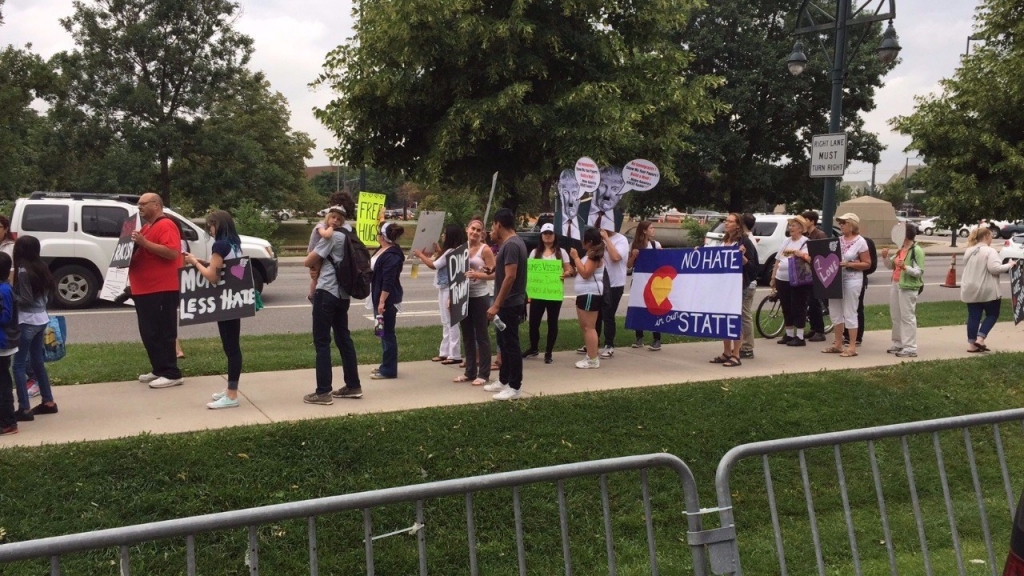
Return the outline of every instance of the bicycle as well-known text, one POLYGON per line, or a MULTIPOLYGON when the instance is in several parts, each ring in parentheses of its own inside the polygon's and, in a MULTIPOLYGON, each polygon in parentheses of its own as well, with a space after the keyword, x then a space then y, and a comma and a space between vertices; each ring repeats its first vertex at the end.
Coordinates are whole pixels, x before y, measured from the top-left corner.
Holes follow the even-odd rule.
MULTIPOLYGON (((785 327, 785 321, 780 300, 776 292, 771 292, 763 298, 757 308, 754 321, 761 336, 767 339, 773 339, 781 335, 785 327)), ((824 333, 829 334, 833 332, 834 326, 830 318, 827 301, 812 299, 809 305, 821 305, 824 325, 825 329, 824 333)))

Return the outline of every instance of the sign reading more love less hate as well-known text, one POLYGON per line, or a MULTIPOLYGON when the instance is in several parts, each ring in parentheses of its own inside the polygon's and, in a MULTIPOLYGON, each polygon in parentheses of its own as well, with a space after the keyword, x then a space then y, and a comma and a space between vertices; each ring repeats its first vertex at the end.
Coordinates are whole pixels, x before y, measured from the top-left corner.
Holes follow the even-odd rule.
POLYGON ((248 257, 224 260, 221 280, 216 284, 210 283, 193 265, 179 269, 179 325, 184 326, 255 316, 255 291, 252 274, 251 264, 248 257))

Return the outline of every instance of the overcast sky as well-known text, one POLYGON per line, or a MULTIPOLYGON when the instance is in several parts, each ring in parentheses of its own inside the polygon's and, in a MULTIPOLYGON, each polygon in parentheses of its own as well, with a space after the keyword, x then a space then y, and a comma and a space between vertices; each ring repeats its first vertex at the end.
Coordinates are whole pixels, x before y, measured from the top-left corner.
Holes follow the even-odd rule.
MULTIPOLYGON (((274 89, 284 94, 292 108, 291 126, 312 136, 318 145, 310 165, 329 164, 325 150, 335 144, 333 136, 313 117, 312 109, 330 102, 332 94, 326 90, 312 91, 307 85, 320 73, 326 53, 351 36, 351 2, 347 0, 242 0, 243 14, 238 22, 239 30, 255 39, 252 67, 265 72, 274 89)), ((888 119, 913 112, 914 96, 937 92, 939 79, 952 75, 966 47, 966 38, 972 34, 972 17, 979 0, 896 0, 897 17, 894 22, 902 47, 902 63, 885 79, 886 85, 877 95, 877 109, 865 116, 867 128, 876 133, 887 147, 877 168, 877 181, 883 183, 903 168, 906 158, 903 150, 909 140, 890 131, 888 119)), ((0 45, 32 43, 34 51, 45 57, 74 47, 70 37, 60 26, 58 20, 73 13, 72 0, 7 0, 2 9, 5 23, 0 29, 0 45)), ((853 164, 847 171, 846 180, 871 180, 871 165, 853 164)), ((823 65, 821 60, 810 53, 811 65, 823 65)), ((910 164, 918 162, 912 154, 910 164)))

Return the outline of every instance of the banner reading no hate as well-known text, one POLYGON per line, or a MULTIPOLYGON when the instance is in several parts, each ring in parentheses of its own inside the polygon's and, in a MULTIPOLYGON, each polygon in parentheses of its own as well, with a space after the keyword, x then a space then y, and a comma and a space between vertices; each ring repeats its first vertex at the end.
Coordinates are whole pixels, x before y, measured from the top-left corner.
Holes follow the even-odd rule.
POLYGON ((360 192, 358 198, 356 231, 359 238, 367 247, 378 247, 377 236, 377 226, 380 221, 386 198, 384 194, 365 192, 360 192))

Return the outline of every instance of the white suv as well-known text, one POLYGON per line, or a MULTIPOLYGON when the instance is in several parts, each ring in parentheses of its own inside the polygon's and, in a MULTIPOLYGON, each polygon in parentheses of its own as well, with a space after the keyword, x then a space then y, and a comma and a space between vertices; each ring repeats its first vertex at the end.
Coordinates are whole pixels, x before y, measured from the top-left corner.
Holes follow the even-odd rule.
MULTIPOLYGON (((35 192, 30 197, 16 200, 11 219, 11 232, 16 235, 30 235, 38 238, 41 245, 41 256, 48 264, 57 282, 56 304, 66 308, 87 308, 95 302, 101 290, 103 279, 112 257, 124 220, 137 214, 138 196, 56 192, 35 192)), ((275 281, 278 271, 277 257, 268 241, 259 238, 241 235, 243 253, 252 258, 255 288, 262 291, 264 284, 275 281)), ((212 242, 207 232, 190 220, 166 208, 164 214, 176 221, 191 252, 201 259, 208 259, 212 242)))
MULTIPOLYGON (((787 221, 794 216, 789 215, 767 214, 754 214, 756 221, 751 236, 757 249, 761 272, 758 280, 760 284, 765 285, 770 281, 770 276, 773 269, 776 255, 780 249, 783 241, 787 234, 787 221)), ((720 245, 724 236, 724 219, 707 233, 705 239, 705 245, 710 246, 720 245)))

